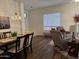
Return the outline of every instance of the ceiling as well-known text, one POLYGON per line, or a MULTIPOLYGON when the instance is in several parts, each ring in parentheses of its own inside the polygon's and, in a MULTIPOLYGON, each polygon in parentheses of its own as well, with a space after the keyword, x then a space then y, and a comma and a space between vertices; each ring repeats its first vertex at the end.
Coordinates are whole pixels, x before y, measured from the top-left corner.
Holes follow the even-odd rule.
POLYGON ((51 6, 60 5, 68 2, 72 0, 18 0, 21 1, 24 3, 25 9, 30 10, 28 9, 33 9, 46 7, 51 6))

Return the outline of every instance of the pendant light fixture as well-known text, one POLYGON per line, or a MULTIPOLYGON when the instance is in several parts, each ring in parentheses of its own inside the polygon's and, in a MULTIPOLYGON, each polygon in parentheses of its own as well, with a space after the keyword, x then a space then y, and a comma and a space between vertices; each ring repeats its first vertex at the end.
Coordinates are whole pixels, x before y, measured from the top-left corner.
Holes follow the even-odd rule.
POLYGON ((22 19, 21 18, 21 17, 19 13, 19 9, 18 4, 19 6, 18 2, 15 1, 15 11, 13 15, 14 16, 11 16, 12 19, 17 21, 22 19))

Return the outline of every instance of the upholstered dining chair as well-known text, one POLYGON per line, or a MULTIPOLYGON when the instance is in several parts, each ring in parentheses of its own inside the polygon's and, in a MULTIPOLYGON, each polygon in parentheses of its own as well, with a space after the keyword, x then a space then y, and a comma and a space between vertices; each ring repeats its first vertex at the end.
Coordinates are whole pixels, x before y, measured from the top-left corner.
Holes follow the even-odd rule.
MULTIPOLYGON (((54 43, 54 49, 56 52, 54 52, 54 55, 56 55, 57 52, 59 53, 60 53, 60 57, 58 58, 62 59, 62 54, 67 55, 67 52, 63 52, 66 50, 67 44, 65 41, 64 42, 60 32, 56 30, 52 30, 51 33, 52 38, 54 43)), ((54 56, 53 58, 55 58, 54 56)))
POLYGON ((68 45, 68 41, 64 40, 63 39, 59 31, 55 30, 52 30, 51 32, 52 38, 54 42, 54 46, 55 44, 54 49, 58 52, 59 52, 61 56, 60 55, 61 59, 63 59, 62 56, 63 56, 67 59, 74 59, 72 58, 77 59, 73 57, 68 55, 68 49, 67 51, 68 45))
POLYGON ((61 31, 53 30, 52 29, 51 34, 52 38, 54 42, 55 46, 59 47, 61 50, 65 50, 67 47, 67 43, 69 43, 65 40, 63 40, 62 36, 60 32, 61 31))
POLYGON ((34 32, 33 32, 29 34, 26 35, 28 35, 27 42, 27 46, 26 46, 28 50, 29 48, 31 51, 32 54, 32 42, 34 34, 34 32))
POLYGON ((17 36, 16 45, 16 46, 8 50, 8 54, 10 54, 13 58, 13 56, 17 56, 20 52, 24 52, 24 56, 26 59, 27 55, 26 49, 27 50, 26 48, 28 35, 23 35, 18 37, 17 36))
POLYGON ((6 38, 11 37, 11 31, 6 31, 8 32, 3 32, 3 37, 6 38))

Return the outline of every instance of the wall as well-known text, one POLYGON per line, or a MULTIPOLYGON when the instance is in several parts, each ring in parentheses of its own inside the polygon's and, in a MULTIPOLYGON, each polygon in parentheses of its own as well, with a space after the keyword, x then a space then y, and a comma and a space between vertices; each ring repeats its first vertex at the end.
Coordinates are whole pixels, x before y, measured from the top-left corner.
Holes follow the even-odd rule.
POLYGON ((53 7, 55 8, 50 7, 41 9, 32 10, 30 13, 30 26, 29 24, 30 31, 34 31, 37 36, 39 34, 40 36, 43 32, 43 15, 46 14, 54 12, 59 12, 61 10, 57 7, 53 7))
MULTIPOLYGON (((0 16, 9 16, 10 17, 14 15, 15 11, 15 1, 13 0, 0 0, 0 16)), ((20 28, 19 24, 20 26, 20 21, 15 21, 10 18, 10 22, 11 28, 10 29, 0 30, 0 32, 5 31, 10 31, 8 30, 14 31, 18 31, 16 32, 20 33, 20 28)), ((17 9, 17 8, 16 7, 16 9, 17 9)))
POLYGON ((69 29, 70 25, 74 25, 75 24, 73 18, 74 15, 78 12, 79 8, 78 7, 79 3, 76 3, 76 4, 72 2, 62 5, 58 6, 52 6, 45 8, 41 8, 33 10, 30 11, 30 15, 29 19, 30 25, 29 24, 30 31, 34 31, 36 35, 40 35, 43 34, 44 30, 43 29, 43 15, 46 14, 57 12, 60 12, 61 14, 61 26, 65 26, 63 27, 67 30, 71 29, 70 28, 69 29))
POLYGON ((72 18, 76 15, 74 14, 78 14, 78 10, 76 9, 79 9, 78 6, 79 3, 76 3, 73 2, 66 4, 62 6, 61 5, 62 13, 62 17, 61 18, 62 22, 61 20, 62 25, 62 27, 63 25, 66 30, 70 30, 70 26, 73 25, 75 25, 74 18, 72 18))

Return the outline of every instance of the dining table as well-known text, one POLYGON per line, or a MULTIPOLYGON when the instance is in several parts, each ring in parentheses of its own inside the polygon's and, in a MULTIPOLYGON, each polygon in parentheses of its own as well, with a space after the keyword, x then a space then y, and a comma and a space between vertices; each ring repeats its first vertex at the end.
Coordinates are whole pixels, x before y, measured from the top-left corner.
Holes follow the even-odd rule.
POLYGON ((4 51, 4 53, 8 52, 8 47, 13 44, 16 43, 17 39, 17 37, 28 34, 32 33, 34 32, 28 32, 23 34, 19 34, 15 37, 12 37, 0 39, 0 49, 4 51))
POLYGON ((5 39, 0 39, 0 49, 4 51, 4 53, 6 53, 8 49, 9 46, 16 42, 16 38, 3 38, 5 39))

